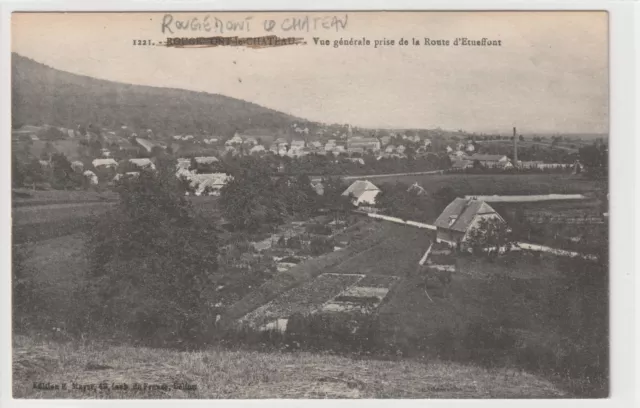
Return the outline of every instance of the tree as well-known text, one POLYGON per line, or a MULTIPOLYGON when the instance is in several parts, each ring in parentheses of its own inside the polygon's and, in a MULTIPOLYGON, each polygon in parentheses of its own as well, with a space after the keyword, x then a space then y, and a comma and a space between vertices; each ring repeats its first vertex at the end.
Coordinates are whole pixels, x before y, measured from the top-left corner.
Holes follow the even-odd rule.
POLYGON ((581 163, 586 167, 586 173, 593 177, 605 177, 608 173, 608 148, 604 145, 598 145, 594 143, 593 145, 583 147, 579 149, 579 155, 581 163))
POLYGON ((11 172, 12 180, 12 187, 22 187, 24 183, 26 176, 27 170, 23 163, 12 153, 12 174, 11 172))
POLYGON ((39 183, 45 181, 45 174, 42 165, 38 159, 33 158, 29 162, 25 169, 25 183, 35 185, 35 183, 39 183))
POLYGON ((47 141, 54 140, 61 140, 65 139, 65 137, 64 133, 57 128, 53 127, 45 127, 47 128, 41 130, 37 132, 37 135, 40 140, 49 140, 47 141))
POLYGON ((121 331, 143 341, 158 339, 185 343, 198 341, 208 319, 208 305, 215 294, 208 290, 217 270, 217 236, 215 227, 197 215, 183 195, 179 192, 172 164, 160 160, 157 172, 142 171, 138 178, 125 179, 117 186, 120 199, 117 208, 98 219, 91 229, 87 247, 91 263, 90 274, 96 290, 95 303, 91 309, 92 317, 96 323, 107 330, 121 331))
POLYGON ((311 185, 311 181, 308 175, 304 174, 300 174, 295 178, 294 182, 289 185, 289 193, 287 196, 289 206, 291 213, 303 217, 307 217, 313 213, 317 209, 318 201, 316 200, 317 194, 311 185))
POLYGON ((449 204, 456 198, 460 195, 450 186, 445 186, 440 188, 435 192, 434 197, 438 212, 440 212, 449 204))
POLYGON ((477 227, 471 229, 468 233, 468 237, 466 242, 466 246, 472 249, 474 254, 484 254, 489 258, 493 258, 499 254, 510 251, 515 242, 512 236, 512 232, 507 225, 507 224, 497 219, 482 219, 479 223, 477 227))
POLYGON ((52 186, 56 189, 69 189, 81 186, 82 184, 82 177, 75 173, 72 168, 70 162, 64 154, 56 153, 51 156, 52 176, 52 186))
POLYGON ((46 161, 50 160, 52 155, 56 153, 57 153, 57 151, 54 147, 51 142, 46 142, 44 148, 41 153, 40 158, 42 160, 46 160, 46 161))
POLYGON ((158 146, 153 146, 150 152, 150 157, 158 157, 165 156, 166 154, 165 150, 162 147, 158 146))
POLYGON ((233 179, 224 186, 221 190, 220 204, 224 218, 236 228, 251 231, 256 231, 262 227, 281 222, 287 213, 282 197, 278 193, 283 191, 275 185, 270 176, 252 157, 242 161, 244 165, 232 174, 233 179))
POLYGON ((340 177, 328 177, 321 180, 324 189, 321 201, 321 206, 330 210, 334 216, 334 221, 338 221, 342 216, 353 209, 352 197, 343 195, 343 193, 347 187, 340 177))
POLYGON ((519 141, 524 141, 525 140, 523 136, 524 135, 519 135, 519 141))

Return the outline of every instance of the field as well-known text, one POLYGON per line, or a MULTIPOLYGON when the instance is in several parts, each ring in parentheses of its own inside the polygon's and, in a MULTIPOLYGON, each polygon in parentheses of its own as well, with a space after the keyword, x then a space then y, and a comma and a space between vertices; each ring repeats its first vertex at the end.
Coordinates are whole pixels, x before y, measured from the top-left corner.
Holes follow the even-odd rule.
MULTIPOLYGON (((557 256, 543 254, 515 253, 493 262, 468 256, 456 257, 456 270, 451 284, 446 288, 436 282, 427 282, 428 296, 420 278, 416 273, 418 262, 430 242, 426 232, 417 229, 385 223, 369 223, 374 230, 366 239, 372 244, 359 250, 344 251, 337 260, 318 270, 312 266, 326 261, 325 257, 336 257, 335 253, 303 263, 288 271, 297 276, 295 282, 289 281, 290 286, 303 285, 319 273, 363 274, 369 276, 392 275, 402 278, 387 296, 377 312, 381 323, 380 338, 394 344, 403 355, 415 357, 447 355, 456 360, 481 362, 487 359, 509 366, 519 366, 532 371, 540 370, 552 361, 564 361, 576 353, 574 343, 597 340, 607 325, 601 321, 607 316, 584 309, 606 304, 606 299, 587 300, 581 289, 566 289, 567 274, 559 266, 557 256), (493 338, 482 346, 465 346, 475 335, 493 338), (492 343, 499 332, 508 346, 496 349, 492 343), (575 337, 583 330, 591 331, 594 338, 575 337), (540 353, 540 357, 531 357, 532 353, 540 353)), ((231 308, 235 312, 250 305, 258 306, 260 297, 253 293, 231 308)), ((285 291, 283 287, 268 282, 257 292, 264 296, 263 288, 268 288, 270 300, 285 291)), ((591 395, 602 395, 603 389, 586 386, 591 395)), ((592 348, 589 353, 602 349, 592 348)))
MULTIPOLYGON (((432 174, 434 175, 396 176, 391 176, 387 178, 376 178, 370 180, 375 184, 393 183, 398 181, 408 184, 418 183, 429 193, 434 193, 440 188, 450 186, 461 196, 468 195, 495 195, 556 194, 573 194, 582 193, 587 194, 607 188, 596 181, 590 180, 578 175, 562 174, 479 174, 460 175, 454 174, 432 174)), ((366 180, 366 175, 361 178, 366 180)))
POLYGON ((429 234, 423 230, 398 226, 390 223, 373 221, 369 219, 364 219, 335 238, 337 242, 350 243, 344 250, 336 251, 320 257, 311 259, 277 275, 248 296, 228 309, 225 317, 232 320, 238 319, 257 308, 274 299, 284 292, 312 279, 323 273, 360 274, 374 274, 372 266, 359 266, 361 262, 367 265, 373 265, 385 258, 387 267, 385 272, 379 272, 378 275, 399 275, 415 269, 415 265, 429 245, 429 234), (411 247, 413 255, 409 257, 395 256, 390 256, 394 248, 411 247), (401 236, 394 235, 393 231, 401 231, 407 239, 403 241, 401 236))
MULTIPOLYGON (((16 190, 14 194, 12 206, 13 240, 17 243, 32 242, 83 232, 93 218, 112 209, 117 202, 119 196, 112 192, 56 191, 57 190, 44 191, 16 190)), ((208 219, 220 219, 220 212, 216 202, 216 197, 188 197, 195 210, 208 219)))
POLYGON ((23 188, 12 190, 12 206, 16 207, 36 205, 63 204, 70 204, 117 201, 118 197, 116 193, 109 191, 100 192, 90 191, 76 191, 54 190, 34 190, 23 188))
MULTIPOLYGON (((580 140, 573 140, 570 142, 566 142, 553 145, 549 142, 549 143, 544 142, 522 141, 518 141, 518 147, 529 147, 536 146, 545 148, 556 149, 564 150, 570 153, 578 153, 578 148, 588 144, 580 140), (576 147, 571 147, 572 144, 576 147)), ((504 145, 513 146, 513 140, 494 140, 492 141, 479 141, 481 146, 493 144, 500 144, 504 145)))
POLYGON ((423 362, 402 360, 394 361, 359 360, 325 354, 314 354, 306 352, 270 353, 218 349, 190 352, 116 346, 106 344, 39 341, 23 336, 15 336, 13 344, 13 398, 48 399, 80 398, 117 399, 143 398, 152 399, 179 398, 199 399, 308 398, 559 398, 570 396, 548 381, 533 375, 506 368, 489 370, 478 367, 438 361, 423 362), (67 383, 68 390, 38 390, 33 388, 32 382, 67 383), (166 384, 172 389, 137 391, 132 389, 134 383, 146 383, 151 384, 166 384), (95 390, 70 390, 74 381, 82 385, 94 384, 95 390), (195 386, 195 390, 184 391, 174 388, 174 382, 195 386), (128 384, 129 390, 114 390, 111 384, 128 384), (110 389, 101 390, 96 386, 105 381, 110 389))
POLYGON ((603 209, 605 208, 599 199, 585 199, 587 200, 545 201, 540 202, 498 203, 490 203, 491 206, 499 212, 522 210, 526 216, 538 216, 547 215, 557 217, 578 217, 587 215, 590 216, 602 216, 603 209))
POLYGON ((34 242, 81 232, 85 230, 96 216, 109 210, 114 207, 114 202, 74 203, 29 206, 16 207, 12 208, 12 220, 13 224, 12 237, 14 243, 34 242))
POLYGON ((282 294, 278 297, 243 317, 242 321, 250 324, 255 327, 260 327, 273 321, 280 319, 288 319, 293 313, 307 313, 319 310, 325 302, 336 296, 348 287, 352 286, 362 279, 363 275, 320 274, 318 277, 282 294))

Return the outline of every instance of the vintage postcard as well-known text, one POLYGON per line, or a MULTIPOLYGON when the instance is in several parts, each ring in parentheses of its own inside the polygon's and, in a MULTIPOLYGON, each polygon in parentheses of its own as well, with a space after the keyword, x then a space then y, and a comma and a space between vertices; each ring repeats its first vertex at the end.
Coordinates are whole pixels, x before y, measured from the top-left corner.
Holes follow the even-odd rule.
POLYGON ((609 273, 609 17, 607 11, 199 12, 15 12, 11 15, 12 391, 14 399, 343 399, 607 398, 610 390, 609 273))

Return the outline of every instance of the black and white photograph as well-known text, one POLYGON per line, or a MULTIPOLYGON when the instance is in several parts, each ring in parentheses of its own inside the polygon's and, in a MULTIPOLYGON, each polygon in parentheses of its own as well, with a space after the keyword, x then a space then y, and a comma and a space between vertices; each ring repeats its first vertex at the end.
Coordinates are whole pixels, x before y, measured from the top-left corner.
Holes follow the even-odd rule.
POLYGON ((611 396, 609 216, 610 109, 609 18, 607 11, 189 11, 145 12, 12 12, 10 21, 11 249, 11 390, 13 399, 600 399, 611 396))

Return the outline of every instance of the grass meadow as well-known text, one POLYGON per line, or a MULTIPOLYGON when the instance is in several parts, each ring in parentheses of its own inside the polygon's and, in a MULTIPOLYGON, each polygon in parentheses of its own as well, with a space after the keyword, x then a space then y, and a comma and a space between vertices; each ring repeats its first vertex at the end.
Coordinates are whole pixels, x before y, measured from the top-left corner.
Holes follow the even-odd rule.
POLYGON ((139 398, 160 399, 171 398, 208 399, 307 398, 559 398, 569 395, 545 379, 514 369, 505 368, 491 369, 434 360, 428 361, 414 361, 399 359, 394 361, 358 360, 335 355, 303 352, 262 352, 213 348, 201 351, 181 352, 175 350, 138 348, 90 342, 60 342, 15 335, 13 343, 13 397, 35 399, 73 398, 78 399, 135 399, 139 398), (60 385, 67 382, 67 390, 39 390, 33 388, 33 381, 60 385), (166 386, 166 389, 133 390, 133 383, 166 386), (71 388, 73 382, 86 386, 84 390, 71 388), (129 389, 116 389, 126 383, 129 389), (184 384, 183 389, 176 388, 174 384, 184 384), (98 388, 102 382, 106 388, 98 388))
MULTIPOLYGON (((523 174, 439 174, 413 175, 382 177, 370 179, 375 184, 402 182, 408 184, 418 183, 429 193, 435 193, 438 189, 449 186, 461 195, 516 195, 539 194, 567 194, 590 193, 607 187, 600 182, 590 180, 580 175, 549 173, 523 174)), ((366 180, 366 175, 361 178, 366 180)))

